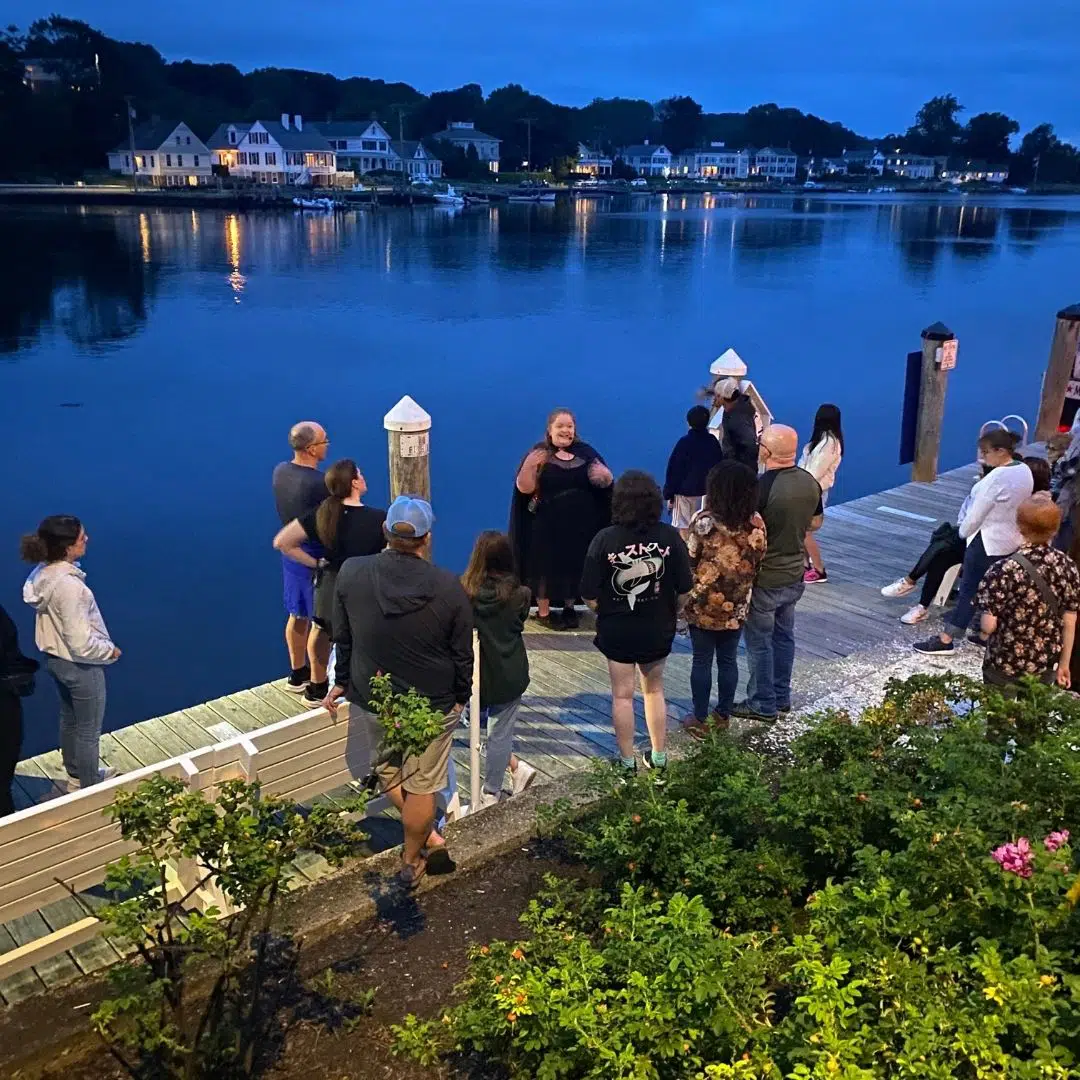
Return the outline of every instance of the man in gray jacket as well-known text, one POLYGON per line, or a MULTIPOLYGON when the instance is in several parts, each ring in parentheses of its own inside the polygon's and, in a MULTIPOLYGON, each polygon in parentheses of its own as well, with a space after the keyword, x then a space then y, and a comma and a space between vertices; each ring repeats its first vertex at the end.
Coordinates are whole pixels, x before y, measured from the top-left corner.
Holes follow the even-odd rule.
MULTIPOLYGON (((368 745, 375 749, 376 769, 383 791, 400 810, 405 833, 401 882, 413 889, 427 872, 437 867, 427 848, 435 818, 436 794, 447 785, 452 734, 472 688, 472 607, 457 576, 426 561, 434 516, 428 502, 403 494, 390 505, 384 525, 388 548, 378 555, 346 559, 336 581, 333 638, 336 649, 335 683, 324 704, 332 714, 342 696, 351 703, 350 724, 362 724, 368 745), (371 707, 371 679, 379 673, 389 675, 396 692, 417 691, 447 718, 442 734, 418 756, 384 758, 378 749, 381 731, 371 707)), ((442 869, 453 869, 444 851, 438 861, 442 869)))

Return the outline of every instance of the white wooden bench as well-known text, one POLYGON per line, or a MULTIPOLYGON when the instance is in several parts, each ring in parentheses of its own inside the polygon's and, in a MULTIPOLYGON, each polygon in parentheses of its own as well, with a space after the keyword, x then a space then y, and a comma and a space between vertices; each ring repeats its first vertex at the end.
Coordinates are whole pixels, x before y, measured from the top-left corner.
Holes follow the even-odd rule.
MULTIPOLYGON (((117 776, 107 781, 0 818, 0 924, 36 911, 51 902, 103 884, 108 865, 138 848, 121 837, 119 826, 105 814, 119 790, 131 790, 153 775, 176 776, 209 799, 215 800, 218 786, 229 778, 260 782, 264 793, 303 802, 363 778, 368 766, 367 747, 360 732, 350 732, 348 703, 340 704, 335 720, 321 707, 174 758, 117 776)), ((85 917, 55 931, 0 954, 0 979, 11 976, 96 936, 103 925, 85 904, 85 917)), ((479 648, 474 632, 474 680, 470 742, 473 804, 479 799, 479 648)), ((202 875, 193 863, 166 867, 172 887, 187 894, 202 875)), ((195 906, 229 910, 227 899, 212 884, 194 895, 195 906)), ((368 802, 368 815, 381 812, 389 803, 383 796, 368 802)))

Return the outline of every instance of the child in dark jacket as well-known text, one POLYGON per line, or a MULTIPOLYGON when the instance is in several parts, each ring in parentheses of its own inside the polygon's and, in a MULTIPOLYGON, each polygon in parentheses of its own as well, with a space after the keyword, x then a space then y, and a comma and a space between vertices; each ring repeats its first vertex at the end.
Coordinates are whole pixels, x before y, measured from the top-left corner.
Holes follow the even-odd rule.
POLYGON ((531 784, 537 775, 536 770, 512 754, 513 738, 522 696, 529 685, 528 659, 522 635, 530 604, 530 591, 521 586, 514 572, 513 552, 508 537, 500 531, 488 530, 478 537, 461 583, 473 605, 474 622, 480 645, 480 699, 482 718, 487 720, 486 756, 480 808, 499 802, 506 770, 510 770, 513 794, 519 794, 531 784))
POLYGON ((671 523, 686 540, 691 517, 702 507, 702 500, 706 490, 706 479, 712 467, 722 461, 723 453, 720 441, 708 430, 709 410, 699 404, 688 411, 686 418, 690 430, 675 445, 669 459, 663 491, 664 498, 671 511, 671 523))

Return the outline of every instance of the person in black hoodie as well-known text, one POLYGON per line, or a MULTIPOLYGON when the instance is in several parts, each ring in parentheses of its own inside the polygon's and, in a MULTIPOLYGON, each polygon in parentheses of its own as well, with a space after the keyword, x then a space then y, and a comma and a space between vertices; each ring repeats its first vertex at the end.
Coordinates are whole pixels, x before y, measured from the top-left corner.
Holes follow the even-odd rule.
POLYGON ((708 430, 709 410, 700 404, 687 411, 686 419, 690 430, 676 444, 669 458, 663 490, 663 496, 671 512, 671 523, 686 541, 691 517, 701 508, 706 489, 706 479, 711 469, 723 459, 723 451, 719 440, 708 430))
POLYGON ((735 377, 719 381, 713 391, 714 403, 723 409, 722 425, 722 446, 724 459, 738 461, 758 472, 759 440, 756 411, 751 399, 742 389, 741 381, 735 377))
POLYGON ((38 662, 23 655, 20 651, 16 626, 6 611, 0 606, 0 816, 14 813, 14 807, 11 788, 22 745, 22 713, 21 698, 33 690, 33 673, 39 669, 38 662))
POLYGON ((522 635, 530 606, 529 590, 521 586, 514 572, 513 550, 507 535, 489 529, 478 537, 461 583, 472 602, 474 620, 480 642, 480 701, 482 711, 487 720, 487 739, 481 808, 499 801, 505 774, 509 766, 513 795, 523 792, 536 777, 536 770, 516 757, 512 751, 516 720, 522 697, 529 684, 529 663, 522 635))
MULTIPOLYGON (((447 716, 443 732, 421 755, 400 760, 376 758, 376 772, 385 793, 400 810, 405 834, 401 883, 413 889, 429 869, 427 843, 432 842, 436 794, 446 786, 453 730, 472 691, 472 607, 458 578, 426 561, 434 515, 427 501, 403 494, 390 505, 386 518, 387 549, 377 555, 346 559, 337 576, 332 624, 336 650, 335 683, 323 704, 333 716, 342 696, 353 704, 349 721, 363 727, 368 747, 376 749, 380 740, 379 722, 371 710, 371 679, 379 673, 389 675, 396 692, 416 691, 447 716)), ((441 869, 453 869, 448 856, 442 851, 441 869)))

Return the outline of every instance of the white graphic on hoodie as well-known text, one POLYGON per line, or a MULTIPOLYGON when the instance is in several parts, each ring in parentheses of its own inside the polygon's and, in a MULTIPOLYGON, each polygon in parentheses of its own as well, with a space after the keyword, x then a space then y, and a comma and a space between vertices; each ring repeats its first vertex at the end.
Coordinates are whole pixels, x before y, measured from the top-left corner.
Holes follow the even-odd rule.
POLYGON ((615 569, 612 578, 612 588, 617 596, 625 596, 630 609, 634 609, 638 597, 651 591, 659 592, 659 583, 664 574, 666 557, 670 554, 670 546, 664 546, 656 542, 646 544, 630 544, 623 551, 608 554, 607 558, 615 569))

